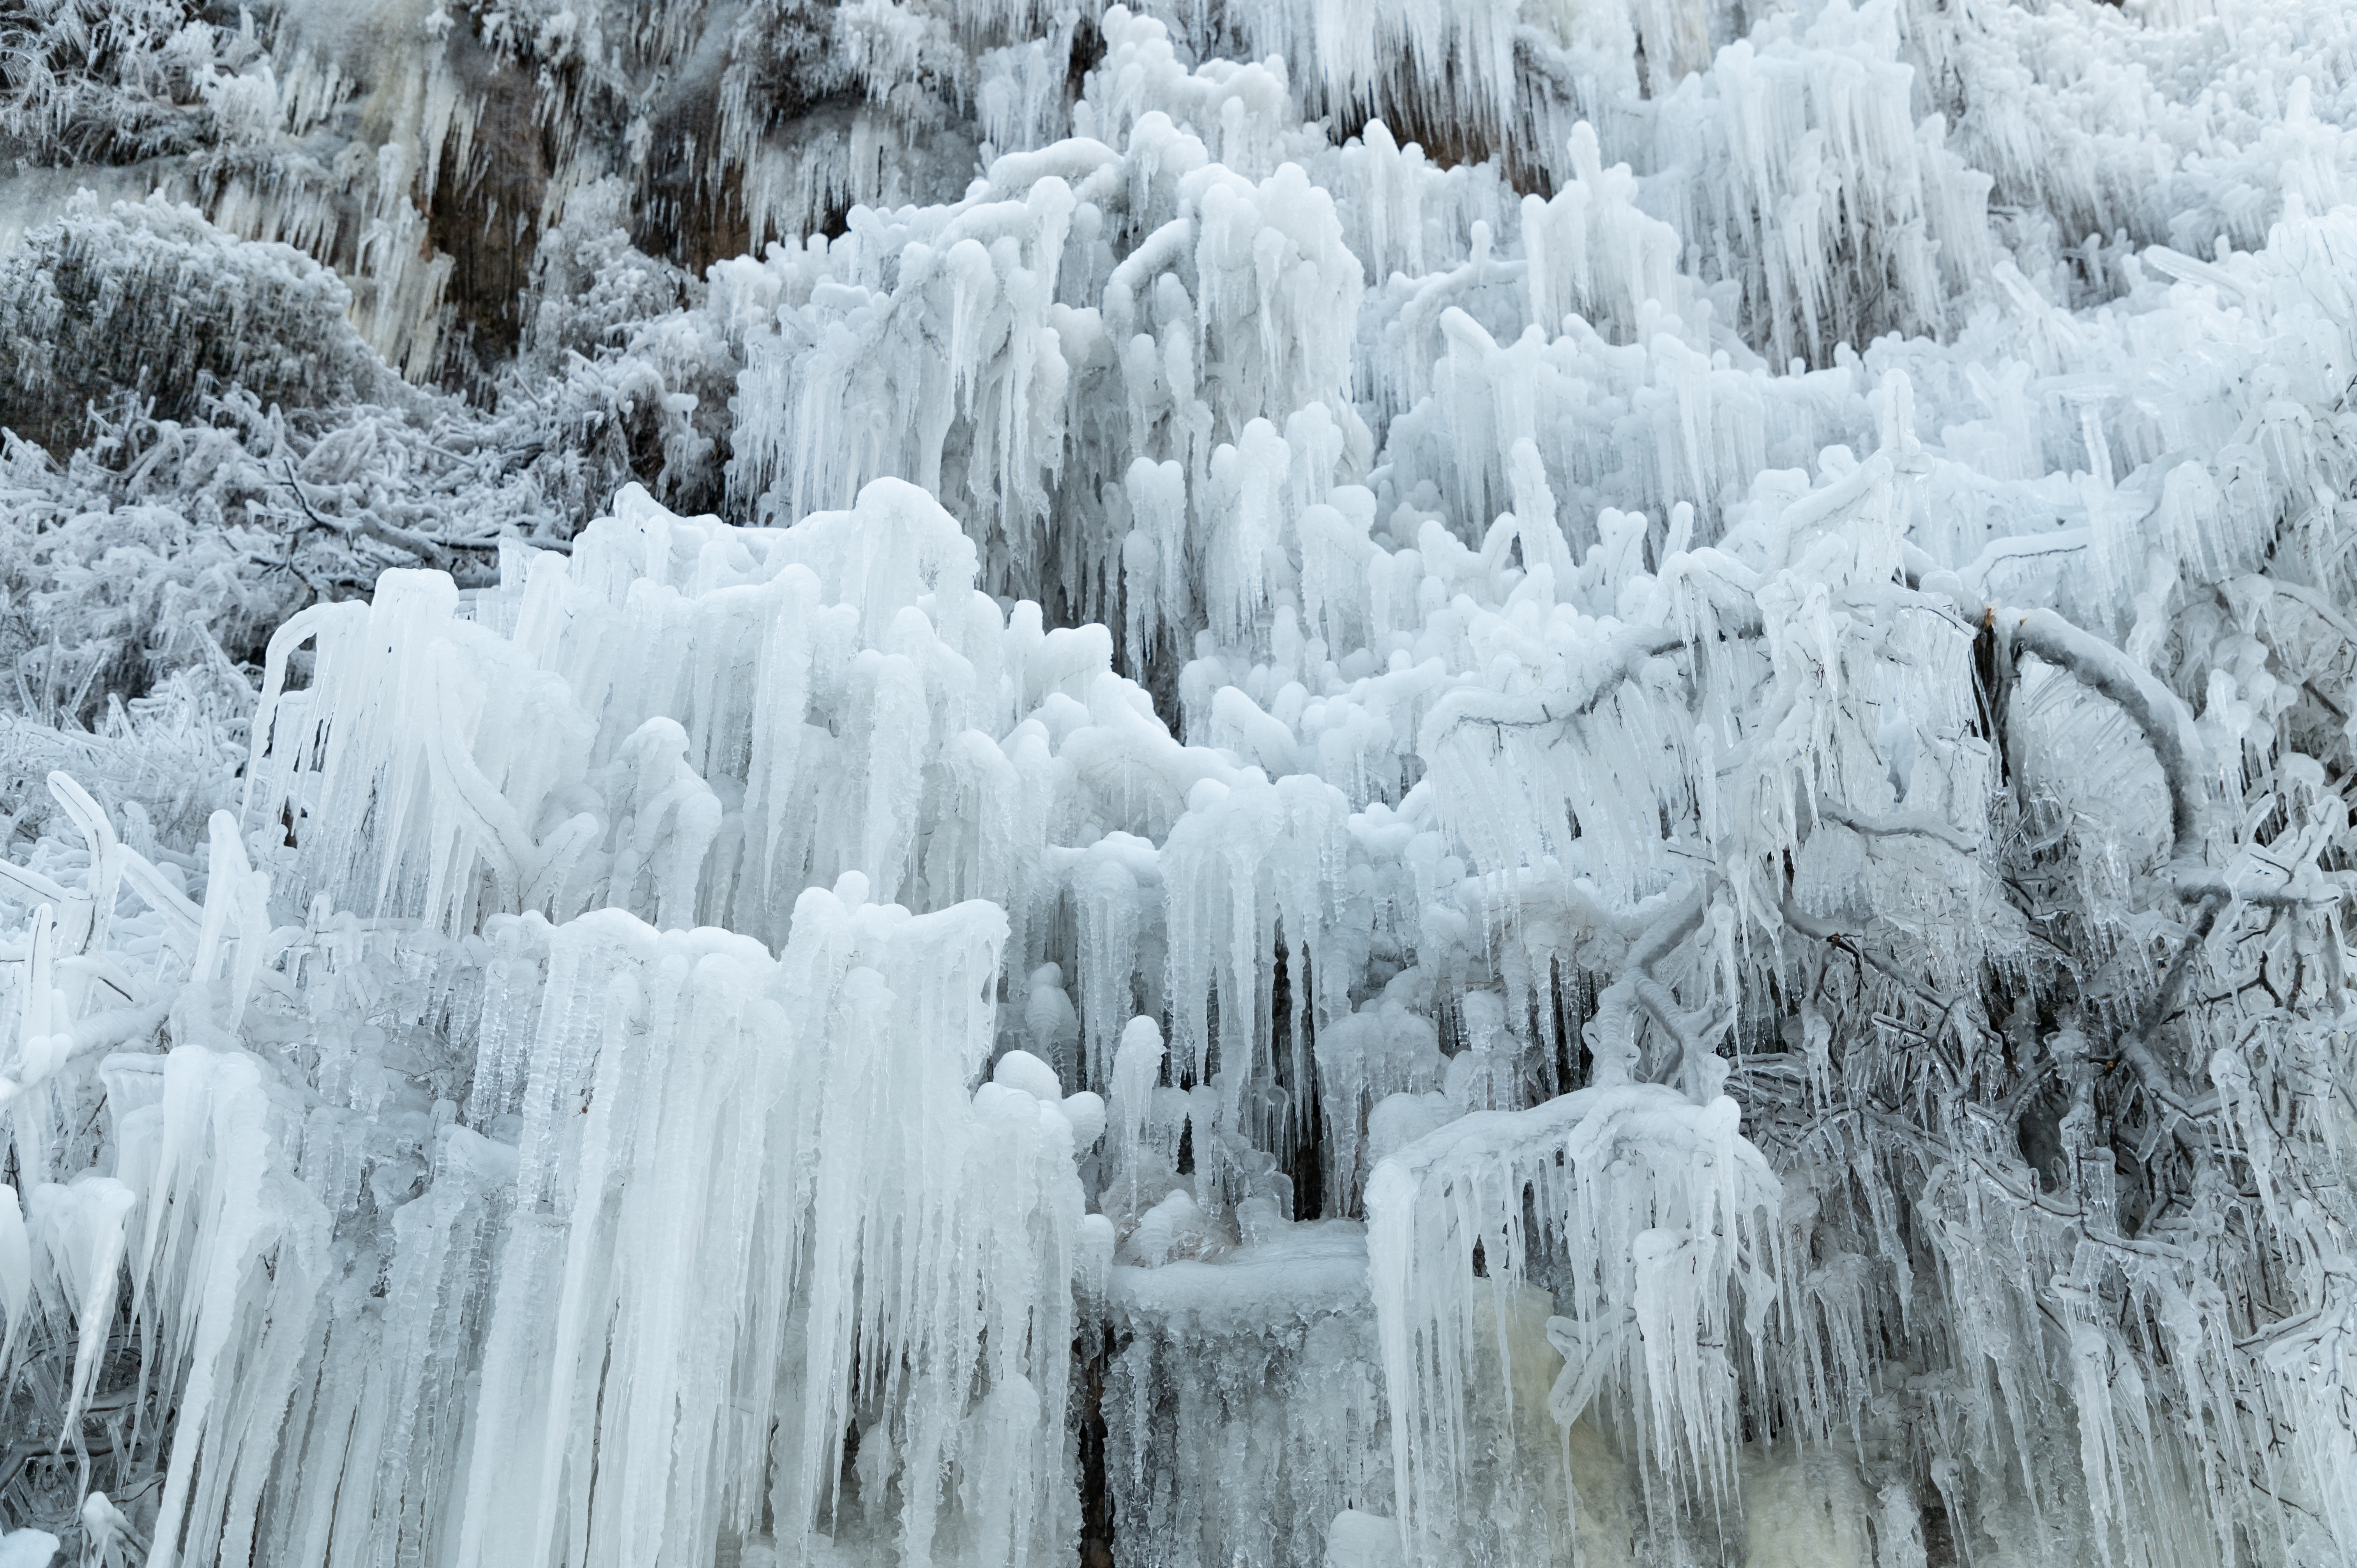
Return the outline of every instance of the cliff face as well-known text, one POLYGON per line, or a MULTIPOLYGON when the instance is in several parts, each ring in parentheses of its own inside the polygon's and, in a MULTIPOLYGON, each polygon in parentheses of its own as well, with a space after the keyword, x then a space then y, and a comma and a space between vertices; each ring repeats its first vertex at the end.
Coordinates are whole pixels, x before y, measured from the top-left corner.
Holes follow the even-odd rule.
MULTIPOLYGON (((990 157, 1064 136, 1105 43, 1094 16, 1028 5, 664 4, 640 6, 277 5, 227 11, 174 0, 128 6, 42 0, 20 6, 0 88, 0 156, 15 163, 18 223, 55 209, 78 182, 112 196, 164 189, 242 238, 288 242, 349 279, 363 336, 414 381, 485 392, 526 333, 543 241, 581 189, 619 190, 615 218, 641 252, 698 275, 712 263, 812 233, 839 234, 850 208, 952 200, 990 157)), ((1546 12, 1489 5, 1424 16, 1408 6, 1336 7, 1293 4, 1189 8, 1169 17, 1182 57, 1273 61, 1297 103, 1340 144, 1373 120, 1445 166, 1493 160, 1514 191, 1546 194, 1574 176, 1564 137, 1583 118, 1604 129, 1609 156, 1674 178, 1678 160, 1706 150, 1651 105, 1750 26, 1740 6, 1583 6, 1546 12)), ((1792 331, 1755 310, 1745 324, 1818 359, 1835 343, 1920 326, 1923 298, 1876 304, 1886 285, 1830 295, 1828 308, 1865 310, 1792 331)), ((1912 223, 1940 239, 1943 213, 1869 210, 1853 180, 1828 263, 1880 265, 1875 230, 1912 223)), ((1905 142, 1921 112, 1959 113, 1968 95, 1920 71, 1867 84, 1905 142)), ((1742 246, 1719 225, 1775 223, 1779 202, 1811 195, 1800 186, 1727 194, 1728 210, 1687 241, 1742 246)), ((1824 145, 1835 157, 1858 156, 1859 122, 1824 145)), ((1937 14, 1900 50, 1919 66, 1937 14)))

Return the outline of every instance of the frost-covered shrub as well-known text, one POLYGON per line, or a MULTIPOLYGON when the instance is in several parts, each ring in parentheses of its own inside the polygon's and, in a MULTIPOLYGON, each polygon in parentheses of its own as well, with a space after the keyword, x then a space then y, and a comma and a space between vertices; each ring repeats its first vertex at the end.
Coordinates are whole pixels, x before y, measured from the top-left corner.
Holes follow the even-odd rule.
POLYGON ((216 27, 210 7, 186 0, 9 0, 0 6, 0 157, 47 164, 125 163, 206 147, 247 130, 249 86, 238 80, 241 69, 259 63, 265 52, 253 31, 251 11, 231 27, 216 27))
POLYGON ((59 222, 36 232, 0 263, 0 426, 61 452, 78 443, 90 403, 113 403, 124 394, 148 401, 162 418, 186 419, 208 393, 240 385, 266 404, 306 409, 397 396, 398 383, 361 341, 346 318, 350 292, 333 273, 287 245, 249 242, 211 225, 196 210, 161 199, 104 207, 85 193, 59 222))
POLYGON ((605 205, 543 284, 541 321, 496 413, 404 386, 359 338, 345 316, 350 296, 335 274, 286 246, 242 241, 162 199, 104 209, 87 197, 0 262, 0 331, 13 355, 0 376, 0 426, 16 432, 1 461, 0 703, 46 721, 87 725, 174 670, 202 666, 236 684, 275 625, 308 603, 364 593, 387 566, 428 564, 482 578, 503 532, 558 541, 618 487, 640 478, 683 505, 717 498, 737 355, 724 333, 692 310, 694 285, 628 247, 605 205))
POLYGON ((543 239, 533 295, 538 305, 512 371, 500 388, 502 408, 519 418, 546 422, 561 449, 585 460, 565 496, 576 516, 632 478, 687 510, 719 506, 731 429, 730 399, 742 362, 741 337, 704 309, 705 285, 676 267, 637 251, 622 225, 620 182, 607 179, 570 198, 564 219, 543 239))
POLYGON ((69 726, 96 725, 113 701, 131 701, 178 670, 249 691, 269 632, 304 606, 365 594, 386 568, 424 564, 453 570, 473 584, 490 580, 500 538, 532 537, 561 546, 587 497, 630 481, 642 462, 651 479, 679 472, 716 483, 709 449, 647 360, 607 352, 598 365, 575 358, 547 400, 518 396, 511 412, 490 416, 454 401, 405 397, 402 408, 352 403, 289 415, 242 389, 203 400, 188 419, 161 419, 124 402, 95 410, 84 442, 62 462, 13 436, 0 449, 0 708, 69 726), (643 449, 626 436, 649 432, 643 449))
POLYGON ((623 189, 619 180, 608 179, 570 196, 562 220, 544 235, 536 253, 536 311, 520 351, 517 368, 522 376, 537 379, 554 371, 567 354, 593 358, 603 351, 621 348, 648 321, 702 300, 702 285, 680 268, 642 253, 632 245, 623 220, 623 189))

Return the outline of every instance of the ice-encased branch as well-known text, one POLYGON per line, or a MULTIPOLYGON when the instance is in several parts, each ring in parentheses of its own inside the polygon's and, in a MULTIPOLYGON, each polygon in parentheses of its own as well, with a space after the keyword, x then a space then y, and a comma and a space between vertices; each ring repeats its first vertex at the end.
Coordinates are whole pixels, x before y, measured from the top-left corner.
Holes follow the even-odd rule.
POLYGON ((2162 770, 2171 801, 2171 869, 2197 866, 2208 806, 2203 748, 2191 712, 2183 700, 2122 650, 2045 608, 2017 610, 1990 606, 1986 618, 2006 629, 2015 645, 2067 671, 2119 707, 2144 734, 2162 770))

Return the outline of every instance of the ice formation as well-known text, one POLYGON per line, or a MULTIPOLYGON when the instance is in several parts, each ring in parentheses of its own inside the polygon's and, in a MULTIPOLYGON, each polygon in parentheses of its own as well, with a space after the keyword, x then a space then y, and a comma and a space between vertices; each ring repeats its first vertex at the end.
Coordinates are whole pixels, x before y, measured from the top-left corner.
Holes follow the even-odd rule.
POLYGON ((516 1568, 1738 1565, 2197 1568, 2357 1562, 2357 993, 2347 946, 2357 719, 2357 10, 2182 0, 1333 0, 383 6, 0 2, 0 1565, 516 1568))

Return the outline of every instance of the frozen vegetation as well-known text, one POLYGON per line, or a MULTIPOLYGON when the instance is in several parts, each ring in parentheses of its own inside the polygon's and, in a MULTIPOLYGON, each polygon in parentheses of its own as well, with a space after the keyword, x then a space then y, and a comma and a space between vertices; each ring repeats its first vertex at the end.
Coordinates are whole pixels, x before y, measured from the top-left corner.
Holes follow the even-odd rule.
POLYGON ((1157 0, 1075 11, 1038 0, 0 0, 0 1564, 7 1568, 2331 1568, 2357 1561, 2357 5, 2326 0, 1157 0))

